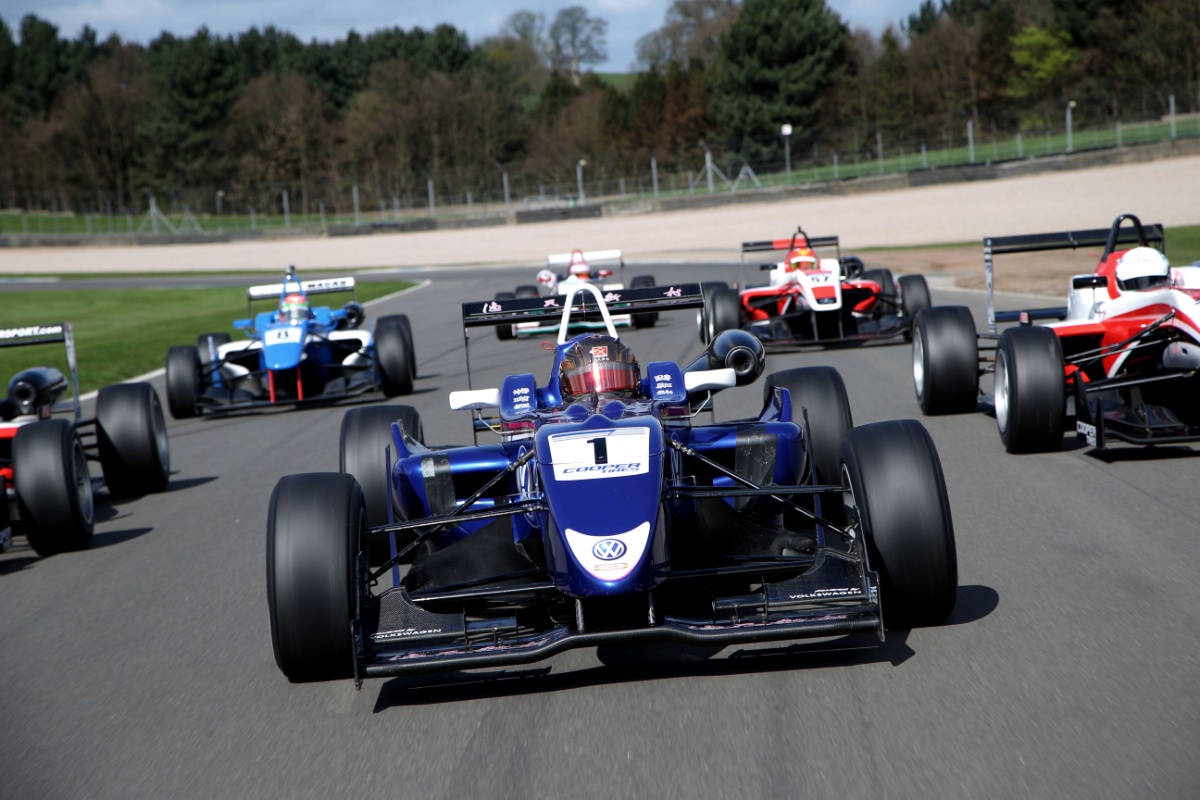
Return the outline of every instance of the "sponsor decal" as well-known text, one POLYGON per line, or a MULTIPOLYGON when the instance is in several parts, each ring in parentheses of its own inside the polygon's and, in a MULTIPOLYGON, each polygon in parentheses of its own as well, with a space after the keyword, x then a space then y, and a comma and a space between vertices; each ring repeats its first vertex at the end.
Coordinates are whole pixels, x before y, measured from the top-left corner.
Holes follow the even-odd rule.
POLYGON ((608 346, 595 346, 590 349, 590 353, 594 359, 608 359, 608 346))
POLYGON ((664 294, 664 296, 669 297, 682 297, 682 289, 680 288, 670 287, 664 294))
POLYGON ((17 327, 13 328, 0 329, 0 340, 4 340, 18 338, 25 338, 63 335, 64 329, 62 325, 17 327))
POLYGON ((555 298, 549 298, 544 301, 544 307, 558 308, 559 306, 555 298))
POLYGON ((600 464, 563 467, 560 473, 564 475, 579 475, 583 473, 589 473, 596 476, 611 475, 636 474, 646 471, 644 463, 639 462, 617 464, 600 464))
POLYGON ((859 595, 859 591, 855 588, 851 587, 830 587, 828 588, 818 589, 809 593, 791 594, 787 596, 791 600, 826 599, 859 595))
POLYGON ((1097 430, 1094 425, 1080 421, 1076 421, 1076 433, 1084 438, 1087 444, 1091 446, 1097 446, 1097 430))
POLYGON ((605 295, 603 299, 606 303, 615 302, 619 301, 621 296, 617 293, 610 292, 605 295))
POLYGON ((502 306, 498 302, 492 301, 489 303, 485 303, 482 310, 482 313, 496 313, 502 311, 502 306))
POLYGON ((400 630, 380 632, 372 635, 371 639, 376 642, 440 634, 443 630, 440 628, 420 629, 412 628, 408 628, 400 630))
POLYGON ((592 552, 595 557, 605 561, 612 561, 624 555, 627 549, 625 544, 620 539, 605 539, 596 543, 592 548, 592 552))

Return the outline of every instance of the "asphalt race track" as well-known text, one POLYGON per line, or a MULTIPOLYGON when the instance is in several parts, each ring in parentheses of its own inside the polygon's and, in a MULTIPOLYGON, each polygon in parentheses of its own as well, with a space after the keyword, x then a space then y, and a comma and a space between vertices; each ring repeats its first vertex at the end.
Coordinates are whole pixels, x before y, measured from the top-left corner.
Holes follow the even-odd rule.
MULTIPOLYGON (((711 653, 663 648, 572 652, 540 664, 510 670, 370 681, 358 692, 351 682, 292 686, 273 664, 265 601, 264 534, 268 500, 277 478, 291 472, 335 470, 341 409, 322 408, 170 423, 173 476, 167 493, 120 504, 101 502, 91 550, 39 560, 23 543, 0 559, 0 796, 7 798, 648 797, 819 798, 1048 797, 1194 797, 1200 773, 1200 582, 1196 508, 1200 455, 1190 449, 1117 447, 1103 457, 1069 438, 1056 455, 1005 455, 993 420, 983 414, 925 419, 941 452, 956 523, 960 585, 956 612, 944 627, 890 633, 885 644, 861 637, 711 653)), ((467 387, 458 305, 529 281, 529 270, 474 272, 471 281, 444 280, 369 309, 372 315, 406 311, 414 322, 420 378, 409 403, 421 410, 429 443, 469 442, 469 416, 448 411, 447 392, 467 387)), ((814 364, 836 365, 846 380, 856 423, 917 415, 907 344, 771 357, 767 370, 814 364)), ((477 332, 471 342, 474 388, 492 386, 509 372, 534 371, 543 382, 550 361, 537 340, 499 342, 491 332, 477 332)), ((700 352, 692 311, 623 336, 641 360, 689 360, 700 352)), ((720 418, 755 415, 762 392, 757 385, 718 396, 720 418)), ((736 277, 728 268, 671 266, 649 269, 660 283, 736 277)), ((935 290, 936 302, 968 302, 983 321, 983 295, 935 290)))

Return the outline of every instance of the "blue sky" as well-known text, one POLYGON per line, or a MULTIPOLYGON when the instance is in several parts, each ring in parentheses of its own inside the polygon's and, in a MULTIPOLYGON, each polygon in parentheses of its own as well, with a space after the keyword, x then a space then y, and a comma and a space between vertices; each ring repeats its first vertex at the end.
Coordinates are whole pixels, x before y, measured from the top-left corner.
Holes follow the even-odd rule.
MULTIPOLYGON (((373 0, 183 0, 0 0, 0 16, 15 33, 23 16, 31 13, 58 26, 62 36, 74 38, 86 23, 104 37, 115 31, 123 40, 145 43, 166 31, 186 37, 202 26, 219 35, 237 34, 255 26, 273 25, 305 39, 332 40, 343 38, 351 28, 363 33, 390 26, 431 28, 444 22, 466 31, 474 42, 498 31, 505 19, 516 10, 542 11, 549 21, 560 8, 582 4, 590 14, 608 20, 609 61, 599 68, 605 71, 625 71, 635 59, 636 39, 662 25, 670 0, 437 0, 394 0, 390 3, 373 0)), ((877 34, 889 23, 897 23, 920 6, 920 0, 827 0, 828 5, 854 28, 863 27, 877 34)))

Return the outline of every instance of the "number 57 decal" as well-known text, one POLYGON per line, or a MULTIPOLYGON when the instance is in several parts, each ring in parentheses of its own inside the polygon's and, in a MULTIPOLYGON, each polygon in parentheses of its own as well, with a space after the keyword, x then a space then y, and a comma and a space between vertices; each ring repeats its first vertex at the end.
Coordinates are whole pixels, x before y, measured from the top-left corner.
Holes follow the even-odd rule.
POLYGON ((555 478, 562 481, 599 479, 648 473, 649 467, 649 430, 645 428, 620 428, 582 431, 549 435, 548 441, 555 478))

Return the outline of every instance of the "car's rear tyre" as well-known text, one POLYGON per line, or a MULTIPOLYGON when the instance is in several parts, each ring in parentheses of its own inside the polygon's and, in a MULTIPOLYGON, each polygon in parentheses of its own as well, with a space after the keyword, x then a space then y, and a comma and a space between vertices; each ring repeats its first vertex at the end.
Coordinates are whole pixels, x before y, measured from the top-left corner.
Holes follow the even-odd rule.
POLYGON ((912 365, 916 398, 923 412, 928 415, 962 413, 973 411, 977 402, 979 387, 978 348, 974 320, 966 306, 937 306, 918 311, 913 322, 912 365))
POLYGON ((281 671, 293 682, 349 678, 353 672, 351 624, 355 606, 355 563, 359 537, 367 518, 361 489, 352 476, 344 473, 311 473, 283 477, 276 486, 270 500, 266 544, 267 599, 274 656, 281 671))
MULTIPOLYGON (((502 324, 495 327, 496 335, 499 340, 510 340, 514 338, 514 327, 510 324, 502 324)), ((515 294, 512 292, 497 292, 494 298, 495 301, 503 301, 515 299, 515 294)))
POLYGON ((88 548, 93 535, 94 521, 94 501, 91 478, 82 444, 72 424, 65 419, 50 419, 24 425, 17 432, 12 443, 14 483, 22 529, 34 551, 43 556, 88 548))
POLYGON ((927 282, 924 276, 918 275, 902 275, 898 281, 904 318, 906 324, 904 337, 907 341, 912 339, 912 328, 916 316, 921 310, 931 307, 931 297, 927 282))
POLYGON ((100 461, 109 491, 115 496, 136 496, 164 491, 169 480, 170 464, 168 436, 161 404, 157 393, 149 383, 139 382, 102 387, 97 398, 97 439, 100 461))
POLYGON ((415 347, 411 324, 410 320, 406 314, 397 314, 395 315, 389 315, 386 319, 394 319, 399 326, 403 328, 407 362, 408 362, 412 378, 414 383, 418 375, 417 362, 415 355, 415 347))
POLYGON ((169 411, 175 419, 183 419, 196 416, 199 411, 197 400, 200 393, 200 364, 197 349, 191 346, 175 346, 168 349, 165 367, 165 379, 169 411))
POLYGON ((940 460, 928 432, 916 420, 894 420, 865 425, 849 431, 842 445, 843 478, 849 490, 843 494, 848 519, 855 519, 855 511, 861 523, 871 568, 879 573, 884 624, 890 629, 937 624, 945 620, 954 609, 957 590, 957 560, 951 512, 940 460))
MULTIPOLYGON (((632 323, 635 328, 644 328, 653 327, 657 321, 658 317, 658 312, 651 312, 632 314, 632 323)), ((647 275, 642 275, 633 277, 630 284, 630 289, 635 289, 652 287, 656 285, 654 277, 647 275)))
POLYGON ((740 328, 740 297, 738 292, 730 289, 715 289, 706 297, 705 310, 706 329, 704 332, 708 337, 702 341, 706 343, 712 342, 723 331, 740 328))
MULTIPOLYGON (((363 490, 368 526, 375 527, 388 523, 388 508, 391 501, 390 476, 385 459, 387 449, 391 448, 391 461, 395 463, 396 455, 391 434, 391 424, 398 421, 407 436, 420 443, 424 442, 423 425, 418 411, 414 407, 399 405, 385 405, 349 409, 343 417, 339 441, 339 471, 353 475, 363 490)), ((369 561, 373 564, 383 563, 391 554, 386 537, 376 536, 370 540, 369 561)), ((397 534, 398 548, 405 545, 415 536, 397 534)))
POLYGON ((374 348, 382 386, 385 396, 392 397, 411 394, 413 390, 413 379, 415 370, 409 356, 412 346, 409 339, 407 319, 400 319, 401 315, 392 315, 380 318, 376 323, 374 334, 374 348))
POLYGON ((826 366, 813 366, 776 372, 766 376, 764 388, 764 403, 775 386, 786 388, 791 396, 792 418, 799 426, 804 424, 803 410, 807 410, 808 423, 805 432, 811 444, 813 455, 816 483, 828 485, 840 484, 841 445, 845 435, 853 426, 851 410, 843 379, 835 368, 826 366))
POLYGON ((897 297, 896 286, 896 282, 893 274, 890 269, 872 269, 866 270, 862 273, 862 280, 876 282, 880 287, 880 295, 888 298, 891 303, 894 303, 897 297))
POLYGON ((537 287, 533 285, 522 285, 517 286, 513 294, 514 298, 531 298, 539 296, 539 291, 537 287))
POLYGON ((712 293, 720 289, 729 289, 728 285, 724 282, 720 281, 708 281, 700 283, 703 299, 703 304, 701 308, 697 310, 697 328, 698 336, 701 342, 707 344, 709 340, 708 335, 707 310, 709 303, 709 298, 712 293))
POLYGON ((1065 416, 1065 383, 1062 347, 1057 335, 1049 328, 1029 326, 1006 329, 1001 336, 996 355, 995 374, 995 407, 997 423, 1001 438, 1008 452, 1015 453, 1055 451, 1060 447, 1065 416))

